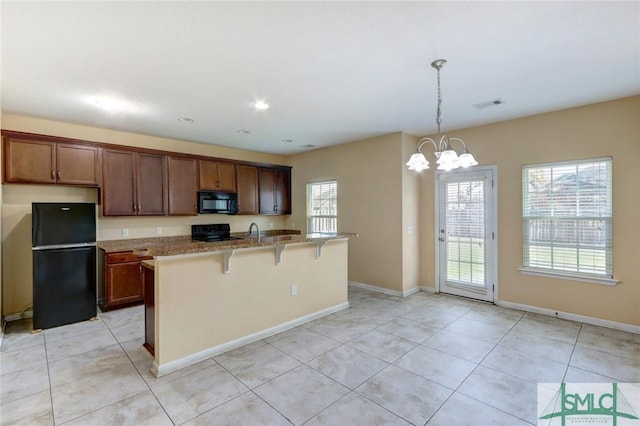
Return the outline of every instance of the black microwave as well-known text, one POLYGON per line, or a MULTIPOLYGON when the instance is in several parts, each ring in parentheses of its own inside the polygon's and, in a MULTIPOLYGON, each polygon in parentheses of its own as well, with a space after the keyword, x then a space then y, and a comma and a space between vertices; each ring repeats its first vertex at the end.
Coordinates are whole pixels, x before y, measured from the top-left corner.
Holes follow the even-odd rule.
POLYGON ((237 193, 221 192, 210 192, 200 191, 198 194, 198 213, 201 214, 214 214, 212 213, 234 215, 238 213, 237 193))

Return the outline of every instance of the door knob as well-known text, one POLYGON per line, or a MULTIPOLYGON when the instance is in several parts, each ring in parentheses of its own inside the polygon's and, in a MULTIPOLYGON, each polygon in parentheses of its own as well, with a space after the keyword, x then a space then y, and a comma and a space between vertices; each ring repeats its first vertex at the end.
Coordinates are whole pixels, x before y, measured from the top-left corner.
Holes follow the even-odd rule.
POLYGON ((445 238, 444 237, 440 237, 439 240, 439 241, 444 242, 445 242, 445 238))

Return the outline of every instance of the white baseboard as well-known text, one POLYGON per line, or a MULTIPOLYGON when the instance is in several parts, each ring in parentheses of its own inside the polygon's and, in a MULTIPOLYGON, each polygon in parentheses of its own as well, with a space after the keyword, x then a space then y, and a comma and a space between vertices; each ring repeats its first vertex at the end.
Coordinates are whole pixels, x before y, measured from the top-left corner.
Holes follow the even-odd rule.
POLYGON ((32 310, 28 310, 21 313, 17 313, 9 314, 5 315, 4 320, 5 322, 16 321, 22 319, 30 318, 34 315, 32 310))
POLYGON ((365 289, 371 291, 382 293, 388 295, 399 297, 406 297, 421 291, 421 287, 415 287, 408 290, 404 291, 393 290, 369 284, 358 282, 352 281, 348 281, 348 285, 353 287, 365 289))
POLYGON ((220 354, 257 341, 314 320, 348 308, 350 303, 346 302, 322 310, 264 330, 250 335, 239 338, 234 340, 176 360, 158 366, 155 361, 150 369, 151 373, 156 377, 160 377, 180 369, 220 354))
POLYGON ((498 306, 529 312, 580 322, 629 332, 633 333, 640 334, 640 326, 623 323, 592 317, 571 313, 522 304, 505 301, 497 301, 498 306))

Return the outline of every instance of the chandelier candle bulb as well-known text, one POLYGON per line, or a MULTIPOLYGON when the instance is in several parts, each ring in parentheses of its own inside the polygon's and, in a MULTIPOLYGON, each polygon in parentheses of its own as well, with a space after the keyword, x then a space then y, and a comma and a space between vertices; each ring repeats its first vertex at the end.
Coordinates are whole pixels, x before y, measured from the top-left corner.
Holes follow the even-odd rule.
MULTIPOLYGON (((409 160, 406 164, 409 170, 421 171, 429 168, 429 162, 421 151, 422 148, 425 143, 431 143, 434 147, 438 166, 437 169, 448 171, 461 167, 466 168, 479 164, 468 150, 466 145, 462 139, 458 138, 449 138, 445 135, 442 135, 438 143, 434 140, 428 137, 420 139, 416 152, 412 154, 409 160), (459 156, 456 151, 451 148, 449 141, 455 141, 460 143, 464 146, 462 152, 459 156)), ((438 95, 436 120, 438 135, 440 135, 441 117, 441 105, 442 101, 440 83, 440 69, 448 62, 443 59, 432 61, 431 66, 437 70, 437 91, 438 95)))

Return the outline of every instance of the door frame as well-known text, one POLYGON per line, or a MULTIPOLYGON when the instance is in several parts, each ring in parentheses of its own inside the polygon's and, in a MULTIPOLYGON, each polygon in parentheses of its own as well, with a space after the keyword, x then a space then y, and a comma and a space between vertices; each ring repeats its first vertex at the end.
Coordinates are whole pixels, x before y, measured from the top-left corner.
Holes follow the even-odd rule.
POLYGON ((493 213, 490 219, 493 235, 490 253, 492 259, 491 266, 493 269, 493 298, 492 303, 496 304, 499 300, 498 253, 498 185, 497 165, 484 166, 474 167, 470 169, 458 169, 450 171, 435 171, 434 175, 435 197, 435 222, 434 233, 435 255, 435 292, 440 294, 440 260, 441 252, 438 238, 440 226, 440 176, 446 175, 482 172, 490 171, 492 174, 492 183, 491 187, 492 193, 492 207, 493 213))

